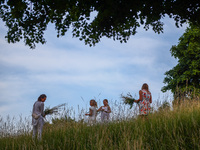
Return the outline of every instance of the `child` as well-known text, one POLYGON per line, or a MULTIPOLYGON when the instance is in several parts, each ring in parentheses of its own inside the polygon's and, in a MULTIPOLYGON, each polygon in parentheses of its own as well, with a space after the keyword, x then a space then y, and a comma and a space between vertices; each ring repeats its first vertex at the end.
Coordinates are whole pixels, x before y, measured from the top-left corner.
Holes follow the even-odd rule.
POLYGON ((102 106, 97 110, 98 111, 96 112, 101 111, 101 121, 103 122, 108 121, 110 116, 111 110, 110 106, 108 105, 108 101, 109 100, 105 99, 103 101, 104 106, 102 106))
POLYGON ((91 100, 90 101, 90 105, 91 107, 89 109, 89 113, 84 114, 87 115, 89 116, 89 124, 91 124, 91 125, 95 123, 96 122, 97 108, 97 102, 93 99, 91 100))

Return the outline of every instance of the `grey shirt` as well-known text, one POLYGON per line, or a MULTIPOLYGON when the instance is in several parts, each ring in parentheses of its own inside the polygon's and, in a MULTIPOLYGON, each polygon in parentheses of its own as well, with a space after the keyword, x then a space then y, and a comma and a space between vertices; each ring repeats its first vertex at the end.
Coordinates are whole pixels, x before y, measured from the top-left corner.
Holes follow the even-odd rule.
POLYGON ((36 119, 32 117, 32 125, 36 126, 38 123, 39 122, 40 122, 44 123, 44 119, 43 116, 45 115, 44 112, 44 102, 38 101, 36 101, 33 106, 32 114, 33 113, 34 113, 40 116, 39 117, 39 118, 36 119))

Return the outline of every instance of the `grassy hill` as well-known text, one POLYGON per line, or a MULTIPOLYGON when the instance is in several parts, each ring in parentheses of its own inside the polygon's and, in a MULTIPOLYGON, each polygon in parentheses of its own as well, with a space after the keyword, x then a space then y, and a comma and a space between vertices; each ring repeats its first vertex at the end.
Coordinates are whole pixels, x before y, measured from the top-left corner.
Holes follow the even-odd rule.
POLYGON ((200 149, 200 103, 193 101, 188 102, 173 108, 173 110, 156 112, 149 115, 148 119, 143 119, 139 117, 138 118, 121 121, 115 121, 105 124, 98 124, 91 126, 89 126, 81 121, 79 122, 71 120, 58 120, 51 124, 46 124, 44 128, 42 141, 33 140, 31 133, 22 134, 17 136, 13 136, 3 137, 0 138, 0 149, 5 150, 51 150, 118 150, 137 150, 148 149, 161 150, 196 149, 200 149))

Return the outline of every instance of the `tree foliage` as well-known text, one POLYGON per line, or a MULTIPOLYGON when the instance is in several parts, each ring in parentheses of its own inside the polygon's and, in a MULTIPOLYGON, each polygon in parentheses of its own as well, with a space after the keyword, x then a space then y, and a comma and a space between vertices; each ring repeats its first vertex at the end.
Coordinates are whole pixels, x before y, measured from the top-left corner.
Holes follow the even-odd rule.
POLYGON ((162 91, 165 92, 170 89, 175 95, 178 90, 179 95, 180 93, 185 95, 184 96, 190 95, 196 91, 196 92, 200 92, 200 40, 200 27, 198 26, 191 25, 181 37, 180 36, 179 42, 177 46, 172 46, 171 50, 171 55, 176 58, 178 59, 178 63, 174 68, 170 70, 165 73, 166 77, 165 77, 164 81, 167 85, 162 88, 162 91))
POLYGON ((43 36, 48 24, 51 23, 55 24, 55 28, 57 32, 57 37, 62 36, 71 28, 73 37, 77 37, 81 40, 84 40, 85 44, 94 45, 99 42, 102 37, 112 38, 121 42, 126 42, 130 36, 136 34, 136 29, 142 25, 147 30, 151 27, 157 33, 163 32, 163 22, 160 20, 167 15, 175 20, 177 28, 187 21, 189 21, 195 24, 200 24, 200 4, 199 0, 191 0, 193 1, 185 0, 0 0, 0 16, 8 28, 7 36, 6 37, 9 43, 14 43, 23 39, 26 45, 30 45, 30 48, 35 48, 35 43, 44 43, 46 42, 43 36))

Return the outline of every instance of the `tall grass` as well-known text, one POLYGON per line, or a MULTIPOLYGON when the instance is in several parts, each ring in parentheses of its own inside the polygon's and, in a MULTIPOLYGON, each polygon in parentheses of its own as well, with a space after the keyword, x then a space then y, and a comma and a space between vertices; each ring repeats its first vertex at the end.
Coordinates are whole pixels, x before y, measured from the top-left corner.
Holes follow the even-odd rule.
POLYGON ((116 119, 110 122, 105 124, 99 123, 95 125, 91 126, 87 124, 80 120, 76 121, 70 119, 64 118, 53 121, 53 124, 46 124, 44 128, 42 141, 33 140, 32 137, 31 132, 24 134, 20 134, 16 136, 9 136, 0 138, 0 149, 5 150, 14 150, 18 149, 23 150, 62 150, 66 149, 73 150, 91 150, 95 149, 100 150, 132 150, 153 149, 157 150, 186 149, 200 149, 200 103, 197 101, 190 101, 175 107, 171 110, 165 111, 155 112, 149 115, 148 119, 144 118, 137 117, 128 119, 116 119))

